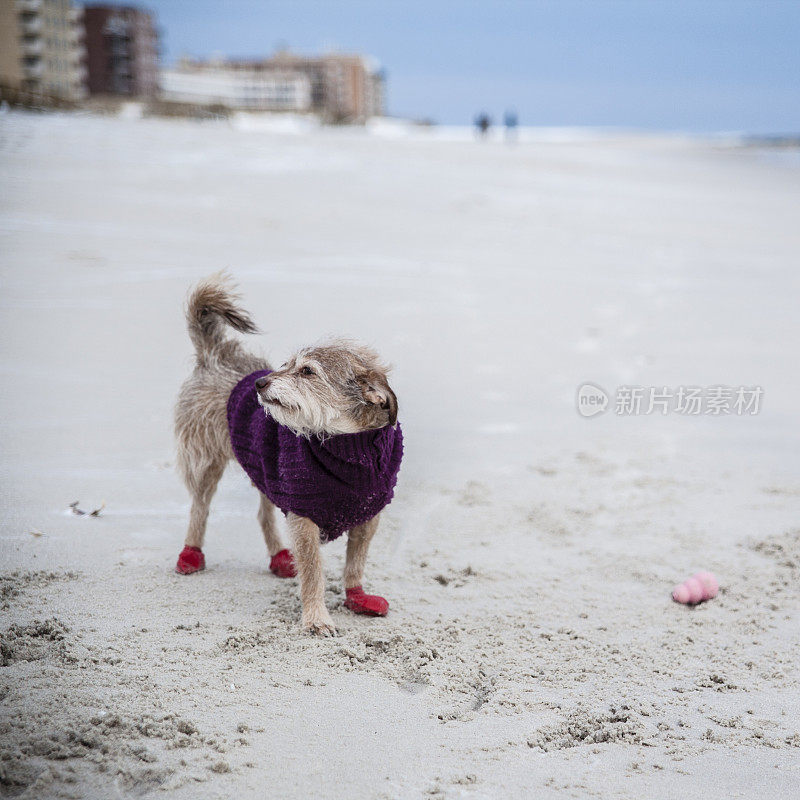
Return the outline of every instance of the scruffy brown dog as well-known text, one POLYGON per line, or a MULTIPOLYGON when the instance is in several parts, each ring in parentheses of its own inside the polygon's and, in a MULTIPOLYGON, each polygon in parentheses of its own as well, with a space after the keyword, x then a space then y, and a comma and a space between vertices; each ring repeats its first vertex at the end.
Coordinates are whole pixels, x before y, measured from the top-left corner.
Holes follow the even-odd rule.
POLYGON ((324 602, 324 582, 320 544, 348 531, 345 570, 346 606, 357 613, 385 615, 389 605, 383 598, 363 593, 361 583, 369 544, 377 529, 379 512, 391 499, 402 454, 402 437, 397 420, 397 400, 386 379, 387 370, 372 350, 343 340, 301 350, 275 371, 264 360, 247 353, 239 342, 224 335, 227 326, 244 333, 258 332, 249 315, 239 307, 228 277, 219 273, 199 284, 190 295, 186 311, 189 334, 196 350, 196 368, 180 390, 175 415, 179 467, 192 497, 188 531, 176 570, 184 575, 206 568, 202 549, 211 499, 228 461, 235 457, 261 492, 258 520, 271 558, 270 569, 281 578, 299 575, 303 628, 327 636, 336 632, 324 602), (275 504, 286 513, 295 556, 284 547, 274 521, 275 504))

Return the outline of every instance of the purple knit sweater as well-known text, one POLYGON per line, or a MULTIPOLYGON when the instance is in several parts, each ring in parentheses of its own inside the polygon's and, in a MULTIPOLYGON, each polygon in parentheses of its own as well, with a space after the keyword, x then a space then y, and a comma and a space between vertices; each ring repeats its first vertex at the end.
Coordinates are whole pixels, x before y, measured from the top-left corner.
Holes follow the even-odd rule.
POLYGON ((331 541, 346 531, 373 518, 392 500, 403 452, 403 440, 400 425, 352 434, 340 434, 321 440, 316 437, 306 438, 279 424, 259 404, 254 383, 260 377, 270 374, 270 369, 247 374, 232 390, 227 405, 228 426, 234 455, 257 488, 285 513, 291 512, 310 519, 319 526, 322 541, 331 541))

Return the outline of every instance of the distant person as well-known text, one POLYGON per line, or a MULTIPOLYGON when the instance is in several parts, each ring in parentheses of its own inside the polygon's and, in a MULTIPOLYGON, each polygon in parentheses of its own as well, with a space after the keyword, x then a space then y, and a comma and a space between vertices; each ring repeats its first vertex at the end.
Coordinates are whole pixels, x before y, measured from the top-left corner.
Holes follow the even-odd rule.
POLYGON ((491 126, 491 119, 486 112, 482 112, 476 116, 475 121, 476 129, 480 137, 484 138, 486 137, 491 126))
POLYGON ((511 110, 506 110, 504 117, 504 122, 506 133, 506 139, 509 141, 516 141, 517 137, 518 117, 515 111, 511 110))

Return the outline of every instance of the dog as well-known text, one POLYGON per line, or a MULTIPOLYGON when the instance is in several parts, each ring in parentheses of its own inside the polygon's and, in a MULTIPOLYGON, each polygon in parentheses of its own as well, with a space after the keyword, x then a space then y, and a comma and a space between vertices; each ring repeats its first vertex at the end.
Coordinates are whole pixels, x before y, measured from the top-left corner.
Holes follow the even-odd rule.
POLYGON ((279 577, 299 576, 303 629, 322 636, 335 635, 335 627, 324 602, 324 581, 320 545, 348 531, 344 574, 345 606, 356 613, 384 617, 389 603, 381 596, 364 594, 361 584, 369 545, 377 530, 380 512, 392 499, 403 448, 396 396, 387 379, 388 370, 371 348, 342 339, 300 350, 278 369, 272 369, 266 361, 247 352, 240 342, 226 335, 226 328, 248 334, 259 332, 248 313, 242 309, 229 277, 220 272, 198 284, 190 294, 186 308, 188 332, 196 353, 196 367, 179 392, 175 413, 175 431, 178 447, 178 466, 192 499, 188 530, 175 571, 185 575, 205 569, 203 547, 210 502, 228 461, 237 459, 260 492, 259 521, 270 558, 270 570, 279 577), (275 506, 286 514, 293 550, 286 548, 275 525, 275 506))

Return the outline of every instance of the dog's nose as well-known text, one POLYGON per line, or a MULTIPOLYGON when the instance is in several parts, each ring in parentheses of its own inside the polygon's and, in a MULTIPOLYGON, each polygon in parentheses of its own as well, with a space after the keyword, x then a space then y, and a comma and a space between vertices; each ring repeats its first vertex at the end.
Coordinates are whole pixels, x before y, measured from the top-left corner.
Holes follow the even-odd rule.
POLYGON ((262 376, 255 381, 255 386, 258 390, 262 390, 268 385, 269 381, 269 376, 262 376))

